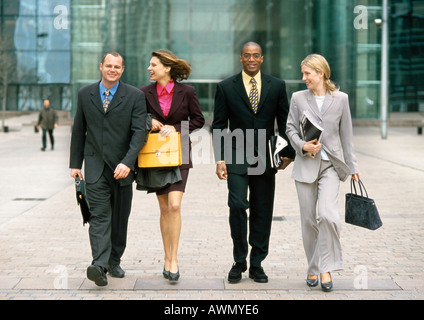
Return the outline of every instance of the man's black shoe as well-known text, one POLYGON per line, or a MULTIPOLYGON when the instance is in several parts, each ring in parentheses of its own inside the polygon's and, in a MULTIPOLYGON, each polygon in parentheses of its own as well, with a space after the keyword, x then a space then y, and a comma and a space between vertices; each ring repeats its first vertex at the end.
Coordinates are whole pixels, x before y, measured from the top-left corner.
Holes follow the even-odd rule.
POLYGON ((249 270, 249 278, 253 279, 256 282, 263 283, 267 283, 268 281, 268 277, 265 273, 262 267, 250 267, 249 270))
POLYGON ((231 283, 235 283, 239 282, 242 278, 242 273, 246 271, 247 269, 247 263, 245 262, 243 263, 234 263, 228 275, 228 282, 231 283))
POLYGON ((119 266, 121 265, 111 265, 113 266, 108 266, 108 271, 112 277, 121 278, 123 278, 125 275, 125 271, 119 266))
POLYGON ((108 284, 105 270, 102 267, 94 265, 90 265, 87 269, 87 278, 92 281, 94 281, 97 286, 105 286, 108 284))

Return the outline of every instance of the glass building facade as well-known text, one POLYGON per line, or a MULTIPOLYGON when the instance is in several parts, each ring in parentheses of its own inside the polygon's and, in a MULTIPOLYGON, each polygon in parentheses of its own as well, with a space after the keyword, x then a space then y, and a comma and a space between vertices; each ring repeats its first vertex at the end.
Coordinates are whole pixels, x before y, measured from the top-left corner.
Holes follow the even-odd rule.
MULTIPOLYGON (((193 0, 26 0, 16 1, 0 0, 1 39, 14 39, 6 49, 9 56, 16 61, 17 71, 8 88, 7 110, 31 110, 37 108, 33 102, 45 95, 51 95, 61 109, 75 111, 78 88, 100 79, 99 62, 106 51, 118 51, 125 57, 126 67, 122 80, 139 88, 149 83, 148 64, 153 50, 166 47, 191 63, 193 71, 188 82, 194 86, 206 117, 210 117, 213 110, 213 100, 216 82, 242 70, 239 59, 241 47, 246 41, 255 41, 262 45, 264 56, 262 71, 286 80, 288 94, 306 88, 301 80, 300 63, 309 53, 320 53, 326 57, 332 69, 332 78, 350 98, 352 117, 359 119, 378 119, 380 115, 381 31, 374 20, 382 16, 381 0, 193 0)), ((419 81, 424 71, 424 1, 391 0, 390 5, 390 83, 389 112, 424 112, 424 83, 419 81)))
POLYGON ((42 99, 50 97, 52 105, 55 109, 72 110, 70 62, 71 44, 70 29, 63 28, 63 24, 58 21, 58 9, 65 10, 70 7, 70 1, 32 0, 9 1, 0 0, 0 54, 2 67, 0 67, 0 85, 2 89, 0 94, 2 98, 7 90, 7 110, 19 110, 23 111, 38 110, 42 107, 42 99))

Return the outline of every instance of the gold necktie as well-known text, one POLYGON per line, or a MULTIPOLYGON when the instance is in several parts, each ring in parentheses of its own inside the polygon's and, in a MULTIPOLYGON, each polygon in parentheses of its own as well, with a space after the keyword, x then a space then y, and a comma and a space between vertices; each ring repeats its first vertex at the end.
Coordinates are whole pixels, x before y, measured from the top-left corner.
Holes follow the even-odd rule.
POLYGON ((251 104, 253 112, 256 113, 258 108, 258 103, 259 99, 258 95, 258 91, 255 79, 253 78, 249 81, 252 83, 252 87, 250 91, 249 98, 249 100, 251 104))
POLYGON ((106 96, 104 101, 103 104, 104 111, 106 114, 106 112, 108 108, 110 103, 109 94, 109 90, 106 90, 105 92, 105 96, 106 96))

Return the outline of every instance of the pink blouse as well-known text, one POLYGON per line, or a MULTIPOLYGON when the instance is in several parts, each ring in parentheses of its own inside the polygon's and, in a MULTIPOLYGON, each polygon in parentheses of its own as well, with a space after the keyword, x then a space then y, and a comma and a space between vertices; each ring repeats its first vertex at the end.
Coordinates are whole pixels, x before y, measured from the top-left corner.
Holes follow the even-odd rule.
POLYGON ((159 103, 163 113, 165 117, 168 116, 171 107, 174 90, 174 82, 171 78, 171 81, 164 87, 158 83, 156 84, 156 88, 158 96, 159 103))

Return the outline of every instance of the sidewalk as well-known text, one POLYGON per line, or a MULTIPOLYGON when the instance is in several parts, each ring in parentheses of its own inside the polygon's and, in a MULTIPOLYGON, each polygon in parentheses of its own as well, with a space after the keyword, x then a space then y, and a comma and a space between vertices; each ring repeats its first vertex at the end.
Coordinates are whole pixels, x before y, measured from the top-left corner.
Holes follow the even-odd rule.
MULTIPOLYGON (((303 250, 297 197, 293 181, 290 177, 292 167, 278 174, 274 215, 269 255, 262 265, 270 278, 268 284, 258 284, 249 279, 246 272, 240 284, 230 284, 225 280, 232 263, 232 247, 228 223, 227 190, 226 183, 216 179, 214 164, 198 164, 191 170, 182 210, 183 222, 179 253, 180 281, 173 285, 162 277, 163 254, 159 223, 159 211, 155 195, 134 191, 133 209, 130 219, 127 248, 121 264, 127 275, 123 280, 108 277, 109 286, 97 287, 84 276, 91 257, 88 235, 88 225, 84 226, 75 197, 73 181, 68 168, 70 126, 60 126, 54 131, 56 142, 54 151, 41 152, 41 135, 34 133, 33 126, 16 124, 10 133, 0 133, 0 260, 0 299, 8 300, 93 299, 132 299, 195 300, 199 299, 230 300, 294 299, 299 300, 322 299, 346 300, 357 299, 424 299, 424 196, 424 136, 416 135, 416 128, 389 128, 388 140, 381 140, 378 127, 356 127, 354 131, 357 155, 363 181, 370 197, 375 198, 384 226, 374 232, 343 223, 342 238, 345 271, 333 273, 334 289, 331 293, 323 293, 319 287, 310 288, 305 285, 306 259, 303 250)), ((344 194, 350 190, 349 182, 344 182, 340 189, 340 213, 344 221, 344 194)), ((202 139, 210 139, 203 134, 202 139)))

